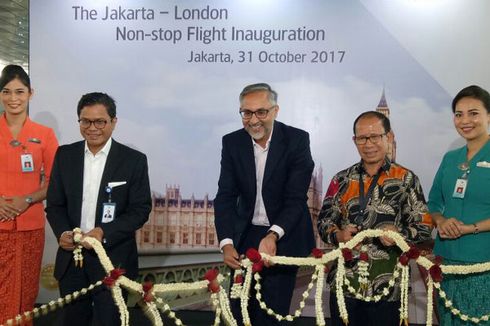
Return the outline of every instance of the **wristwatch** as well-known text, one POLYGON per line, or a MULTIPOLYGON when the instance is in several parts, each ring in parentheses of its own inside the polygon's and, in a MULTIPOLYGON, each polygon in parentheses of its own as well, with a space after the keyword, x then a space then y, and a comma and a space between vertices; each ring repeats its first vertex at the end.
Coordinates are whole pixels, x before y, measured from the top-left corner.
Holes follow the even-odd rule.
POLYGON ((25 202, 29 204, 30 206, 33 202, 33 198, 31 196, 27 196, 25 199, 25 202))

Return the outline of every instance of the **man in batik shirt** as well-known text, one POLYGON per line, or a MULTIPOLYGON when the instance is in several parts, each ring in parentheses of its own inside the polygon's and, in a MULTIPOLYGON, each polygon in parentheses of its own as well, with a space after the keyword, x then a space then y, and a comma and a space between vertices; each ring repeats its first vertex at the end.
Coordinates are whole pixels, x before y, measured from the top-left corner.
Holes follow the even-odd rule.
MULTIPOLYGON (((379 229, 395 231, 401 234, 409 243, 416 243, 430 239, 431 223, 422 189, 416 175, 411 171, 389 160, 387 156, 389 145, 393 140, 393 135, 388 118, 379 112, 369 111, 361 114, 354 122, 354 134, 353 139, 361 158, 360 162, 336 174, 329 185, 318 220, 318 229, 323 241, 336 246, 341 242, 347 242, 358 232, 369 229, 379 229)), ((345 291, 345 299, 349 320, 349 326, 368 325, 398 326, 400 301, 399 278, 394 287, 387 287, 393 275, 401 251, 389 237, 367 239, 353 251, 354 260, 346 262, 346 273, 352 287, 363 296, 384 295, 379 302, 367 302, 355 298, 355 295, 345 291), (366 275, 366 268, 369 273, 367 280, 362 280, 363 270, 366 275)), ((331 286, 330 305, 333 326, 344 326, 339 313, 334 287, 331 286)), ((335 283, 335 267, 330 274, 331 285, 335 283)))

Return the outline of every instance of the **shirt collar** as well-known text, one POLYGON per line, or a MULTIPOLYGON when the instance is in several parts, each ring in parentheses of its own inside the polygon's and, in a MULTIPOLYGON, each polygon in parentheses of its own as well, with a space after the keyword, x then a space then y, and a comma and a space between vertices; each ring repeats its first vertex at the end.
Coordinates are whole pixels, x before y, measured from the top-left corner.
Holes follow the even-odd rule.
MULTIPOLYGON (((99 155, 100 154, 104 154, 107 156, 109 153, 112 143, 112 138, 109 138, 108 140, 102 149, 94 155, 93 156, 99 155)), ((92 153, 89 149, 87 143, 87 141, 85 141, 85 151, 84 149, 85 154, 92 154, 92 153)))
MULTIPOLYGON (((385 172, 388 176, 389 175, 389 171, 392 163, 388 157, 387 158, 386 156, 383 164, 380 169, 381 172, 385 172)), ((359 173, 366 173, 365 169, 364 168, 362 160, 358 163, 357 169, 359 173)))

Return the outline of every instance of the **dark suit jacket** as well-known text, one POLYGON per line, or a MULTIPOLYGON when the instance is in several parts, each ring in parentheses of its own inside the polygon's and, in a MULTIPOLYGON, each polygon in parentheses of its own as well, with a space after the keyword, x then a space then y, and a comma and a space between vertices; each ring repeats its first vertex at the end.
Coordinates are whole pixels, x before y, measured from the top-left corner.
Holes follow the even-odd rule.
MULTIPOLYGON (((262 192, 265 208, 271 225, 275 224, 284 229, 285 234, 277 243, 277 255, 302 256, 308 255, 314 246, 314 239, 311 218, 307 205, 307 193, 314 166, 310 151, 308 132, 275 121, 264 173, 262 192)), ((240 242, 244 239, 252 221, 256 198, 256 176, 253 146, 251 137, 244 128, 223 136, 222 147, 221 169, 218 192, 214 201, 215 215, 215 224, 219 241, 228 238, 233 239, 235 247, 242 251, 248 248, 240 248, 240 242)))
MULTIPOLYGON (((113 140, 102 176, 97 203, 95 227, 101 227, 104 232, 104 246, 114 266, 126 269, 126 276, 133 278, 138 275, 138 258, 135 237, 135 231, 143 226, 147 220, 152 207, 149 181, 147 160, 145 155, 113 140), (102 217, 103 203, 108 201, 108 196, 104 189, 108 182, 127 181, 125 185, 114 187, 112 191, 112 202, 116 203, 116 212, 114 220, 109 223, 101 223, 102 217)), ((84 158, 84 140, 72 144, 59 147, 56 154, 47 195, 47 205, 46 210, 47 218, 58 240, 64 231, 70 231, 80 226, 83 188, 84 158)), ((73 257, 72 252, 59 248, 57 253, 54 276, 59 280, 63 276, 73 257)), ((101 278, 106 274, 101 270, 96 273, 101 278)))

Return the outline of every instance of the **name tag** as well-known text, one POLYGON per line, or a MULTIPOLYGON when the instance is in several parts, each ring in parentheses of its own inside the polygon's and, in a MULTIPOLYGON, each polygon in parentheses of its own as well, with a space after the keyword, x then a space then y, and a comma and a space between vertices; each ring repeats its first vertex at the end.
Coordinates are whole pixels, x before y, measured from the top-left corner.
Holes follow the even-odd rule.
POLYGON ((116 203, 111 203, 113 202, 109 203, 103 203, 102 222, 103 223, 109 223, 113 221, 115 216, 116 203))
POLYGON ((28 153, 24 153, 26 154, 21 154, 21 164, 22 172, 33 172, 34 170, 34 163, 33 159, 32 154, 28 153))
POLYGON ((454 190, 453 195, 454 198, 464 198, 465 193, 467 185, 468 180, 466 179, 458 178, 460 179, 457 179, 454 190))

